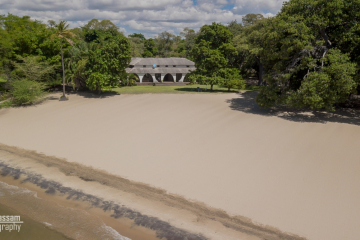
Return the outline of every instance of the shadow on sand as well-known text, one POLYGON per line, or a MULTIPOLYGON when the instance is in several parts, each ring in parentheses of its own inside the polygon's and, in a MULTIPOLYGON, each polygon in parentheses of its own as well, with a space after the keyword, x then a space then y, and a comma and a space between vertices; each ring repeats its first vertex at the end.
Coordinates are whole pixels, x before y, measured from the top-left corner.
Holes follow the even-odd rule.
POLYGON ((248 91, 246 92, 239 93, 237 98, 227 100, 227 103, 230 103, 230 108, 233 110, 239 111, 247 113, 256 114, 266 116, 275 116, 287 120, 297 122, 305 122, 324 123, 331 122, 344 123, 356 125, 360 126, 360 111, 352 109, 340 109, 333 112, 321 111, 317 111, 309 109, 297 109, 286 107, 277 107, 269 109, 262 109, 256 104, 255 99, 258 93, 254 91, 248 91))
MULTIPOLYGON (((113 97, 114 96, 119 95, 121 94, 114 91, 104 91, 100 94, 97 92, 85 90, 77 91, 70 90, 72 91, 66 91, 66 96, 68 96, 71 101, 71 95, 76 95, 81 96, 85 98, 93 98, 97 99, 113 97)), ((59 101, 60 97, 62 96, 62 92, 53 92, 53 95, 47 97, 46 99, 48 100, 59 101)))
MULTIPOLYGON (((236 90, 229 90, 231 91, 219 89, 214 89, 212 92, 209 88, 201 87, 200 88, 200 92, 209 93, 237 93, 240 91, 236 90)), ((182 87, 184 88, 179 88, 173 89, 176 91, 189 92, 196 93, 198 92, 197 87, 182 87)))
POLYGON ((98 99, 105 98, 114 97, 112 96, 120 95, 120 94, 114 91, 104 91, 101 93, 100 94, 96 92, 90 91, 78 91, 73 93, 74 94, 81 96, 85 98, 94 98, 98 99))

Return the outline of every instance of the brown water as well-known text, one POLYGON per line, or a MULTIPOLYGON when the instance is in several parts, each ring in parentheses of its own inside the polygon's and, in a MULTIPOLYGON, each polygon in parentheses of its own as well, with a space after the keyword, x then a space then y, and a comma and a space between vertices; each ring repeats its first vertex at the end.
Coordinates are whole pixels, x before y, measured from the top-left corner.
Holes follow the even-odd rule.
POLYGON ((68 239, 102 239, 110 239, 129 240, 129 238, 123 237, 116 231, 110 227, 106 226, 102 220, 95 216, 93 216, 84 211, 77 209, 62 206, 53 202, 37 197, 36 192, 23 188, 11 185, 0 181, 0 215, 20 215, 21 219, 24 223, 21 224, 20 232, 8 232, 4 231, 0 232, 0 239, 53 239, 57 240, 68 239))
POLYGON ((20 231, 0 231, 0 239, 13 240, 35 240, 42 239, 63 240, 67 240, 71 239, 55 231, 56 230, 51 229, 44 224, 39 223, 26 216, 21 214, 15 210, 8 207, 4 205, 0 204, 0 215, 21 215, 21 221, 25 222, 21 226, 20 231))

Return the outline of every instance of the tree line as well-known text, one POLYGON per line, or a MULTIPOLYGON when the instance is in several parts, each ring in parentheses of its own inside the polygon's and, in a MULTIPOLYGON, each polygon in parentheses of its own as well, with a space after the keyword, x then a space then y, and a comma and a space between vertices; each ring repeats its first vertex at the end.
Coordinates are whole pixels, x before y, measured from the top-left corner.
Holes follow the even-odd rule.
MULTIPOLYGON (((2 87, 13 91, 23 84, 19 96, 31 85, 39 91, 66 83, 76 88, 86 88, 99 91, 119 85, 133 85, 136 77, 127 75, 125 71, 132 57, 185 57, 195 62, 197 69, 188 76, 189 81, 212 86, 221 85, 230 88, 242 88, 246 85, 244 79, 256 76, 261 87, 256 102, 262 107, 285 105, 303 108, 334 110, 336 105, 348 100, 350 96, 360 90, 359 64, 360 40, 360 0, 291 0, 285 3, 279 13, 275 17, 265 18, 260 14, 247 14, 239 24, 236 20, 225 25, 217 23, 202 26, 198 32, 187 27, 178 35, 165 31, 152 38, 146 38, 142 33, 136 33, 126 36, 110 21, 93 19, 81 28, 63 29, 65 35, 61 35, 60 22, 50 21, 46 24, 26 17, 19 17, 11 14, 0 16, 0 78, 3 82, 2 87), (63 59, 59 51, 63 49, 63 59)), ((67 26, 63 21, 63 27, 67 26)))

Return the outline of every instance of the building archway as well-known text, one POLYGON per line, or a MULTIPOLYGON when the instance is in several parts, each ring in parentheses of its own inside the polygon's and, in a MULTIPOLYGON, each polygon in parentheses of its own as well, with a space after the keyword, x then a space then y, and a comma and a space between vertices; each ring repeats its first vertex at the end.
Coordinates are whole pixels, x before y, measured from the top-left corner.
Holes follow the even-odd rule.
POLYGON ((132 73, 136 78, 136 82, 140 82, 140 78, 136 73, 132 73))
POLYGON ((152 75, 147 73, 148 74, 145 74, 142 80, 142 82, 153 82, 153 78, 152 75))
POLYGON ((156 73, 155 75, 155 79, 159 82, 161 82, 161 73, 156 73))
POLYGON ((182 73, 177 73, 176 76, 176 82, 179 82, 181 79, 183 75, 182 73))
POLYGON ((182 82, 190 82, 189 79, 189 73, 187 73, 186 75, 185 73, 184 81, 182 82))
POLYGON ((164 80, 162 81, 167 82, 174 82, 174 79, 172 75, 171 74, 167 74, 164 76, 164 80))

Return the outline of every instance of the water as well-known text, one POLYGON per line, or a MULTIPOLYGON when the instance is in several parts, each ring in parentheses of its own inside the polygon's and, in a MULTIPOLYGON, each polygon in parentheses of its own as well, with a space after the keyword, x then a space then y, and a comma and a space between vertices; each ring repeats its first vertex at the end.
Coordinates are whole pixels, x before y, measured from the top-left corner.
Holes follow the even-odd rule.
POLYGON ((26 216, 22 215, 18 212, 10 208, 0 204, 0 215, 21 215, 21 221, 25 222, 21 225, 20 232, 14 231, 9 232, 4 230, 0 232, 0 239, 9 240, 35 240, 42 239, 63 240, 68 240, 71 238, 68 238, 62 234, 55 231, 49 228, 45 225, 37 222, 26 216))
POLYGON ((52 239, 56 240, 75 239, 95 239, 103 240, 108 239, 129 240, 110 227, 105 225, 99 217, 93 216, 82 210, 61 206, 59 204, 37 197, 36 193, 25 188, 10 185, 0 181, 0 215, 20 215, 23 222, 21 225, 20 232, 12 231, 13 232, 3 231, 0 232, 0 239, 12 239, 16 240, 27 239, 52 239))

